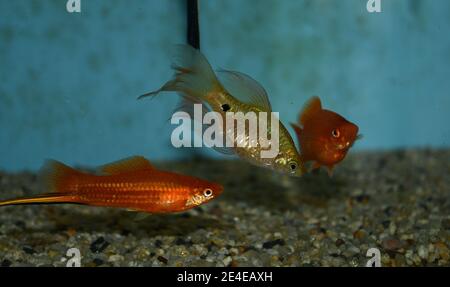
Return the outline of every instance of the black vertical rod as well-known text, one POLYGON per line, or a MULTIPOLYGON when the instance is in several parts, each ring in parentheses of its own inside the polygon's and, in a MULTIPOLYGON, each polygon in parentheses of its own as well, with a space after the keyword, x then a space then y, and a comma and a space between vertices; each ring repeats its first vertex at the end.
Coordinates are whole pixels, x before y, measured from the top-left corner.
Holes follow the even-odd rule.
POLYGON ((187 40, 188 44, 197 49, 200 49, 200 40, 199 29, 198 8, 198 4, 197 0, 187 0, 187 40))

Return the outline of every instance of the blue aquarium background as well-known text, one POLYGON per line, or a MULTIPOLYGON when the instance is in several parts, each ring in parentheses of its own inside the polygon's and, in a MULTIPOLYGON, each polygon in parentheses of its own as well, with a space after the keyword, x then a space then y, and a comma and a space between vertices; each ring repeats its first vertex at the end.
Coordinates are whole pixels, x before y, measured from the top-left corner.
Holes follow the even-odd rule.
MULTIPOLYGON (((169 141, 173 127, 168 120, 178 100, 176 94, 164 94, 153 100, 136 101, 138 95, 157 88, 171 76, 169 47, 174 43, 185 43, 186 34, 185 1, 156 1, 142 0, 126 1, 82 0, 82 12, 69 14, 66 10, 66 0, 0 0, 0 170, 37 170, 45 158, 54 158, 74 165, 96 165, 137 154, 156 160, 180 159, 203 153, 215 157, 221 156, 206 149, 174 149, 169 141)), ((382 13, 367 13, 366 0, 230 1, 199 1, 201 48, 214 67, 242 71, 256 78, 268 91, 274 110, 280 112, 281 119, 286 125, 295 120, 305 101, 312 95, 319 95, 325 107, 338 112, 359 125, 364 138, 356 144, 355 151, 423 147, 441 148, 450 146, 450 16, 450 0, 382 0, 382 13)))

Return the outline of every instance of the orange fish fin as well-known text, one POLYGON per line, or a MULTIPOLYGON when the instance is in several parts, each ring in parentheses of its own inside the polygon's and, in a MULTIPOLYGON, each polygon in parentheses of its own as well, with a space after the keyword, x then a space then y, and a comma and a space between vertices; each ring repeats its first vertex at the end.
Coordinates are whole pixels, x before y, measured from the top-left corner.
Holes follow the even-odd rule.
POLYGON ((321 167, 320 163, 319 163, 316 161, 315 161, 312 166, 311 169, 312 170, 316 170, 320 168, 321 167))
POLYGON ((320 98, 316 96, 314 96, 308 100, 304 106, 300 115, 299 122, 303 125, 318 112, 323 109, 322 108, 320 98))
POLYGON ((300 126, 294 123, 291 123, 291 127, 293 128, 296 133, 299 138, 303 130, 302 129, 300 126))
POLYGON ((58 203, 78 203, 74 196, 69 195, 62 193, 47 193, 49 194, 44 194, 32 197, 26 197, 14 199, 10 200, 0 201, 0 206, 16 205, 31 204, 35 204, 58 203))
POLYGON ((40 172, 42 177, 43 177, 47 186, 52 192, 59 193, 67 192, 68 191, 67 187, 71 182, 76 181, 77 177, 83 174, 83 173, 72 168, 60 162, 53 160, 47 160, 43 167, 42 167, 40 172))
POLYGON ((297 138, 299 141, 300 143, 300 138, 303 131, 301 127, 298 125, 294 123, 290 123, 291 126, 294 130, 297 136, 297 138))
POLYGON ((148 160, 141 156, 135 156, 124 159, 102 166, 101 169, 102 172, 109 175, 113 175, 136 171, 147 170, 153 170, 155 169, 148 160))
POLYGON ((333 175, 334 166, 332 165, 328 166, 327 165, 327 169, 329 177, 332 177, 333 175))

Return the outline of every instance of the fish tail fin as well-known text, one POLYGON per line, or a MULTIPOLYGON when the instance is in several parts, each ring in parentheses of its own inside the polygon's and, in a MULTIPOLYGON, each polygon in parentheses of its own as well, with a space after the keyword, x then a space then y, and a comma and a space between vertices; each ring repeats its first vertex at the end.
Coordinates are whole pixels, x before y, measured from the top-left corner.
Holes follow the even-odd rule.
POLYGON ((70 186, 74 184, 79 178, 83 173, 72 168, 60 162, 53 160, 47 160, 42 168, 40 173, 50 191, 54 193, 66 193, 71 191, 70 186))
POLYGON ((77 196, 70 192, 73 191, 72 187, 83 173, 72 168, 60 162, 53 160, 47 160, 40 172, 41 175, 50 191, 49 193, 28 197, 24 197, 15 199, 0 201, 0 206, 31 204, 63 203, 78 203, 77 196))
POLYGON ((161 92, 166 91, 178 92, 184 95, 204 102, 206 98, 211 92, 224 90, 223 86, 221 85, 208 61, 201 52, 187 45, 177 45, 176 47, 175 60, 171 67, 175 70, 175 74, 173 78, 167 82, 158 90, 141 95, 138 99, 155 96, 161 92))
POLYGON ((15 205, 34 204, 60 203, 77 203, 77 202, 74 196, 68 194, 48 193, 50 194, 45 194, 32 197, 24 197, 15 199, 0 201, 0 207, 3 206, 15 205))

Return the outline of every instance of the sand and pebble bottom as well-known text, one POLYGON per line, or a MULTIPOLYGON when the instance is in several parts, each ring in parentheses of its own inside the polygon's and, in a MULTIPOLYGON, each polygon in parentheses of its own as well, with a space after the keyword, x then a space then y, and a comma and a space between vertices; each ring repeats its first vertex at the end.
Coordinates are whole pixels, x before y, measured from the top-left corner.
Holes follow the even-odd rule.
MULTIPOLYGON (((200 158, 183 162, 163 162, 155 164, 162 168, 215 180, 224 184, 225 190, 221 197, 204 206, 182 214, 153 215, 143 218, 136 213, 108 208, 97 208, 75 205, 50 205, 5 207, 0 209, 0 266, 67 266, 67 249, 77 248, 81 251, 81 266, 365 266, 368 259, 365 252, 372 247, 380 249, 382 266, 450 266, 450 150, 422 150, 353 153, 337 168, 332 179, 323 171, 306 175, 302 178, 290 178, 272 173, 237 160, 219 161, 200 158)), ((0 198, 4 199, 44 192, 37 175, 32 173, 9 174, 0 172, 0 198)))

